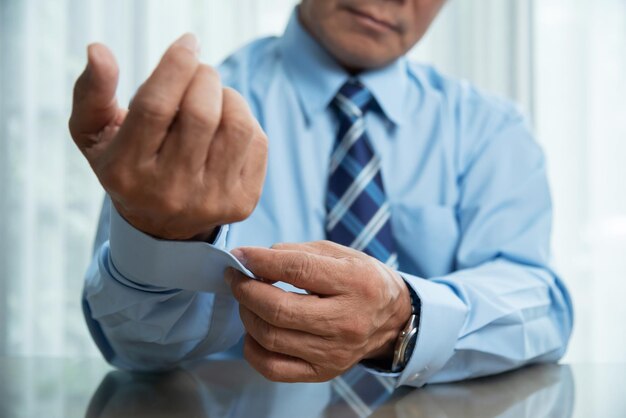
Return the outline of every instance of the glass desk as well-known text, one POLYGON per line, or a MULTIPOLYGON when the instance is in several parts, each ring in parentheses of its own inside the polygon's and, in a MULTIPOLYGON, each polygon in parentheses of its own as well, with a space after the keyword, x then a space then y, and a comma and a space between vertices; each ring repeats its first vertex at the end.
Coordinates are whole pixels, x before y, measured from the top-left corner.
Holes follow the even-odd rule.
POLYGON ((531 418, 554 417, 577 418, 613 417, 626 418, 626 364, 586 364, 534 366, 498 376, 452 384, 430 385, 420 389, 401 388, 389 393, 378 380, 360 382, 359 387, 334 383, 302 384, 287 384, 268 382, 241 360, 208 361, 197 363, 167 374, 133 374, 114 370, 98 359, 18 358, 0 358, 0 418, 40 417, 53 418, 197 417, 340 418, 369 416, 374 417, 484 418, 499 417, 526 417, 531 418), (357 392, 366 396, 354 398, 357 392))

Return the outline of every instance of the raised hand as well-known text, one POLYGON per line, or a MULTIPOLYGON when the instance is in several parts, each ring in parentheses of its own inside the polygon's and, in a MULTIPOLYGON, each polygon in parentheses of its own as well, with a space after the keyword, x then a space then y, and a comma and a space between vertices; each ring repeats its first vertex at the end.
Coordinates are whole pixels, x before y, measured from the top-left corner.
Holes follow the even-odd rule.
POLYGON ((72 137, 86 158, 120 214, 136 228, 155 237, 167 239, 207 239, 219 225, 240 221, 248 217, 258 202, 264 180, 267 160, 267 138, 242 97, 232 89, 222 87, 218 73, 211 67, 200 63, 198 59, 198 42, 192 34, 186 34, 168 48, 154 72, 139 89, 127 111, 118 106, 115 95, 118 79, 118 68, 112 53, 102 44, 92 44, 88 49, 88 65, 75 84, 73 108, 69 126, 72 137))

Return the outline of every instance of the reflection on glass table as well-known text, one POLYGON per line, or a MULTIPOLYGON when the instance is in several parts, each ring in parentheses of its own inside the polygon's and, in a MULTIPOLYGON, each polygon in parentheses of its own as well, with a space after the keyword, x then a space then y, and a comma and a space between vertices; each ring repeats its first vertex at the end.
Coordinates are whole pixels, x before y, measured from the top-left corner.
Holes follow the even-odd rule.
POLYGON ((574 394, 573 374, 568 366, 547 365, 534 367, 492 378, 447 385, 433 385, 420 390, 400 389, 391 394, 374 376, 368 375, 363 381, 347 386, 335 382, 312 384, 290 384, 269 382, 252 370, 246 363, 239 361, 204 362, 164 375, 134 374, 113 370, 104 379, 92 398, 86 414, 86 418, 153 417, 266 417, 270 418, 365 417, 527 417, 571 417, 574 394))
POLYGON ((228 359, 198 362, 167 374, 135 374, 112 369, 100 359, 73 358, 0 357, 0 418, 120 418, 165 417, 294 418, 408 417, 449 418, 514 418, 626 418, 626 364, 586 364, 534 366, 498 376, 444 385, 429 385, 421 389, 403 388, 392 391, 386 383, 368 374, 366 380, 308 384, 281 384, 267 381, 242 360, 228 359))

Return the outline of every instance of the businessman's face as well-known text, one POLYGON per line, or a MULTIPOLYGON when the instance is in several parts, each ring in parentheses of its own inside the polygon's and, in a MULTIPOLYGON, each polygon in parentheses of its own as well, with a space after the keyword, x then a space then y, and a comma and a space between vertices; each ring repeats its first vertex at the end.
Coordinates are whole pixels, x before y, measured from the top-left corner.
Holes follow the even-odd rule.
POLYGON ((314 37, 348 70, 355 71, 383 66, 401 56, 420 40, 446 0, 302 0, 299 9, 301 22, 314 37))

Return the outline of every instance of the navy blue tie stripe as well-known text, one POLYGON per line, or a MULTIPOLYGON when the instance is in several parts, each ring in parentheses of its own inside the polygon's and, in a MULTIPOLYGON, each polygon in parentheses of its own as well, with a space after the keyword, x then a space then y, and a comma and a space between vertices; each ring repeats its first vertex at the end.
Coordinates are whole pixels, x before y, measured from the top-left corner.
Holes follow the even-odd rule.
MULTIPOLYGON (((332 186, 332 192, 337 196, 342 196, 352 183, 352 179, 357 177, 362 168, 358 161, 348 155, 344 159, 341 166, 337 168, 337 171, 343 171, 343 173, 338 173, 335 175, 336 181, 332 186)), ((382 178, 380 175, 374 176, 373 183, 370 183, 366 189, 367 193, 375 200, 378 205, 381 205, 386 198, 383 191, 382 178)))
MULTIPOLYGON (((399 265, 391 228, 389 203, 386 196, 382 176, 380 159, 374 152, 365 131, 364 117, 367 111, 375 108, 376 104, 370 92, 357 80, 349 80, 340 90, 334 100, 332 106, 336 113, 339 124, 337 138, 330 161, 328 191, 326 197, 326 206, 327 212, 326 227, 327 239, 363 251, 395 269, 399 265)), ((375 408, 390 396, 394 388, 393 379, 369 374, 358 365, 333 380, 333 398, 330 405, 347 405, 354 417, 368 417, 375 408)))
MULTIPOLYGON (((358 218, 349 211, 343 218, 342 222, 336 226, 337 234, 341 234, 357 236, 365 227, 358 218)), ((375 257, 381 260, 388 260, 392 255, 386 247, 382 245, 380 240, 373 240, 370 244, 369 252, 372 252, 375 257)), ((381 230, 378 234, 384 234, 387 230, 381 230)), ((385 234, 385 238, 389 238, 385 234)))
POLYGON ((326 230, 328 239, 364 252, 397 269, 397 257, 391 230, 390 209, 385 193, 381 170, 381 159, 374 153, 365 130, 364 117, 367 111, 376 107, 375 101, 369 91, 357 80, 349 80, 338 92, 332 104, 339 123, 337 138, 331 158, 326 207, 327 211, 326 230))

